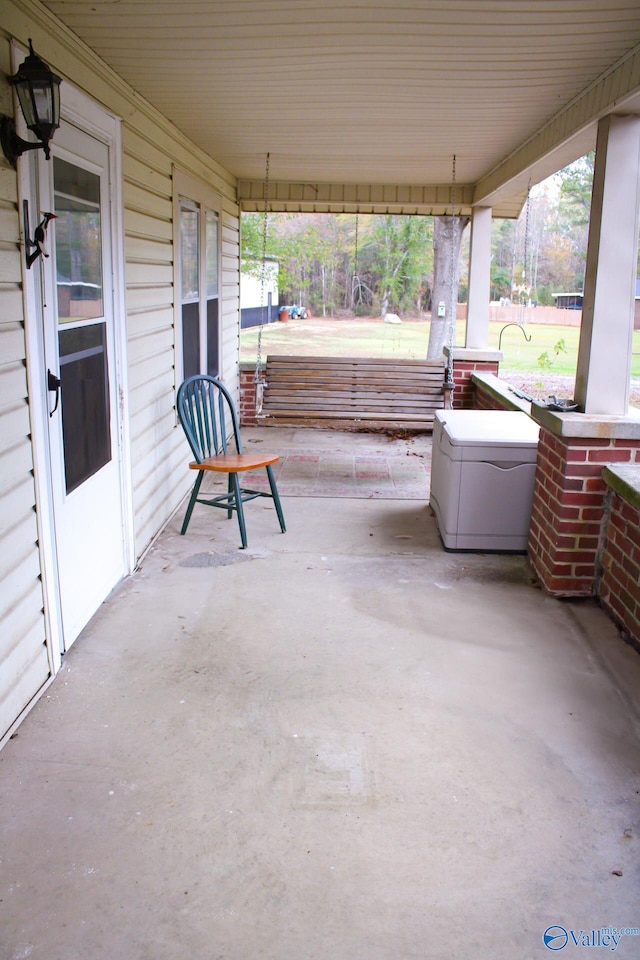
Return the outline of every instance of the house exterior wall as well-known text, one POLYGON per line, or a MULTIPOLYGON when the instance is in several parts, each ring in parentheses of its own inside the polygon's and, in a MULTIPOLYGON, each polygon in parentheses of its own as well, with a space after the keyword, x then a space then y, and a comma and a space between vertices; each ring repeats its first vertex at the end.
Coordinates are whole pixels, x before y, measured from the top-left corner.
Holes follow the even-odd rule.
MULTIPOLYGON (((46 681, 50 674, 43 609, 44 603, 38 544, 38 519, 35 510, 34 459, 32 447, 26 360, 25 322, 22 293, 22 259, 19 247, 19 230, 17 178, 2 156, 0 160, 0 623, 0 737, 46 681)), ((11 73, 10 46, 4 38, 0 44, 0 112, 7 113, 11 106, 11 91, 4 77, 11 73)))
MULTIPOLYGON (((177 166, 220 197, 221 273, 220 303, 222 375, 234 396, 239 392, 239 215, 234 178, 186 140, 166 119, 143 101, 35 0, 6 0, 0 30, 0 113, 14 115, 13 93, 6 79, 12 72, 11 41, 25 46, 31 36, 36 52, 67 82, 122 120, 123 250, 125 289, 127 384, 125 435, 128 449, 135 558, 139 558, 190 487, 187 448, 175 415, 176 366, 176 333, 174 309, 173 171, 177 166)), ((55 671, 55 659, 47 647, 46 592, 38 529, 46 512, 37 501, 33 470, 37 456, 32 433, 25 323, 34 322, 25 313, 23 294, 25 264, 20 234, 19 176, 0 154, 0 576, 0 621, 0 738, 55 671)))
POLYGON ((264 267, 264 281, 262 274, 262 265, 254 262, 250 264, 257 272, 249 272, 245 270, 241 273, 240 288, 240 305, 242 311, 254 308, 260 309, 266 305, 268 295, 271 294, 273 304, 277 306, 279 293, 278 288, 279 266, 278 261, 266 260, 264 267))
POLYGON ((270 260, 264 264, 264 277, 260 265, 252 264, 254 269, 258 266, 258 273, 247 271, 247 264, 242 264, 240 282, 240 297, 241 329, 277 321, 279 316, 279 292, 278 288, 279 266, 276 261, 270 260))

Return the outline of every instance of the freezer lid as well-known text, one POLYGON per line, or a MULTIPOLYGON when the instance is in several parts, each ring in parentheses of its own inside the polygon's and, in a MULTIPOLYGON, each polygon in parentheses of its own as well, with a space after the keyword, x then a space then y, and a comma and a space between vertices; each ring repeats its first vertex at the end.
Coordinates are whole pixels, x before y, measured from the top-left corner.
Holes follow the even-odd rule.
POLYGON ((525 412, 515 411, 483 410, 438 410, 435 415, 438 423, 441 427, 441 437, 445 436, 451 446, 464 446, 490 448, 496 447, 525 448, 537 447, 539 427, 525 412))

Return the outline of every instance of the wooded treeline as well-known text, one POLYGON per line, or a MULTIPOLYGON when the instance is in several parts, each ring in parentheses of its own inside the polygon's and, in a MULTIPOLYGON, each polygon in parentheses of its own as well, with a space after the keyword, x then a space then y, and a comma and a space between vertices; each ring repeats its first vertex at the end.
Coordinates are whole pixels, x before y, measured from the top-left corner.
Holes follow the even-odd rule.
MULTIPOLYGON (((430 311, 434 276, 434 218, 422 216, 331 214, 269 214, 267 220, 266 254, 279 262, 280 303, 300 303, 316 315, 334 316, 344 310, 368 316, 390 312, 408 316, 430 311)), ((553 292, 581 292, 583 288, 594 157, 591 153, 532 190, 518 220, 494 220, 492 232, 491 300, 519 299, 525 286, 531 300, 543 305, 553 304, 553 292)), ((243 270, 259 272, 264 248, 264 214, 244 214, 242 220, 243 270)), ((460 276, 458 300, 465 303, 467 295, 469 229, 464 232, 458 267, 460 276)))

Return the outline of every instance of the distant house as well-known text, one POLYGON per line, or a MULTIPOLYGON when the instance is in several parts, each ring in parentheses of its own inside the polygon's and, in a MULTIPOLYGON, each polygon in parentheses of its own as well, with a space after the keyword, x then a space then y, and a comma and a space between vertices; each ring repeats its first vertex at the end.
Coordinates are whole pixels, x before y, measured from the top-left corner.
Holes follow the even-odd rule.
MULTIPOLYGON (((552 295, 555 301, 555 306, 560 309, 569 309, 582 310, 583 306, 583 293, 554 293, 552 295)), ((640 278, 636 278, 634 320, 634 329, 640 329, 640 278)))
POLYGON ((583 302, 583 293, 554 293, 552 295, 555 301, 555 306, 560 309, 569 309, 582 310, 583 302))
POLYGON ((264 277, 261 263, 243 261, 240 279, 240 301, 241 329, 277 321, 279 310, 279 294, 278 290, 279 266, 277 261, 267 258, 264 264, 264 277))

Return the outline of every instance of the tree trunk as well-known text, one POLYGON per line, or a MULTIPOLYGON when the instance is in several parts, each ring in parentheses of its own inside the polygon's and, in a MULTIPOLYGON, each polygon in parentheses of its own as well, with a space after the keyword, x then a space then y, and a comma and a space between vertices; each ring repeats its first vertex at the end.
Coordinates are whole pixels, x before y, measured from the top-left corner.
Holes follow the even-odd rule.
POLYGON ((466 216, 436 216, 434 220, 434 278, 431 301, 431 320, 427 359, 438 359, 442 357, 444 346, 455 343, 455 326, 457 310, 460 264, 460 251, 462 235, 470 219, 466 216), (444 316, 440 316, 444 308, 444 316))

